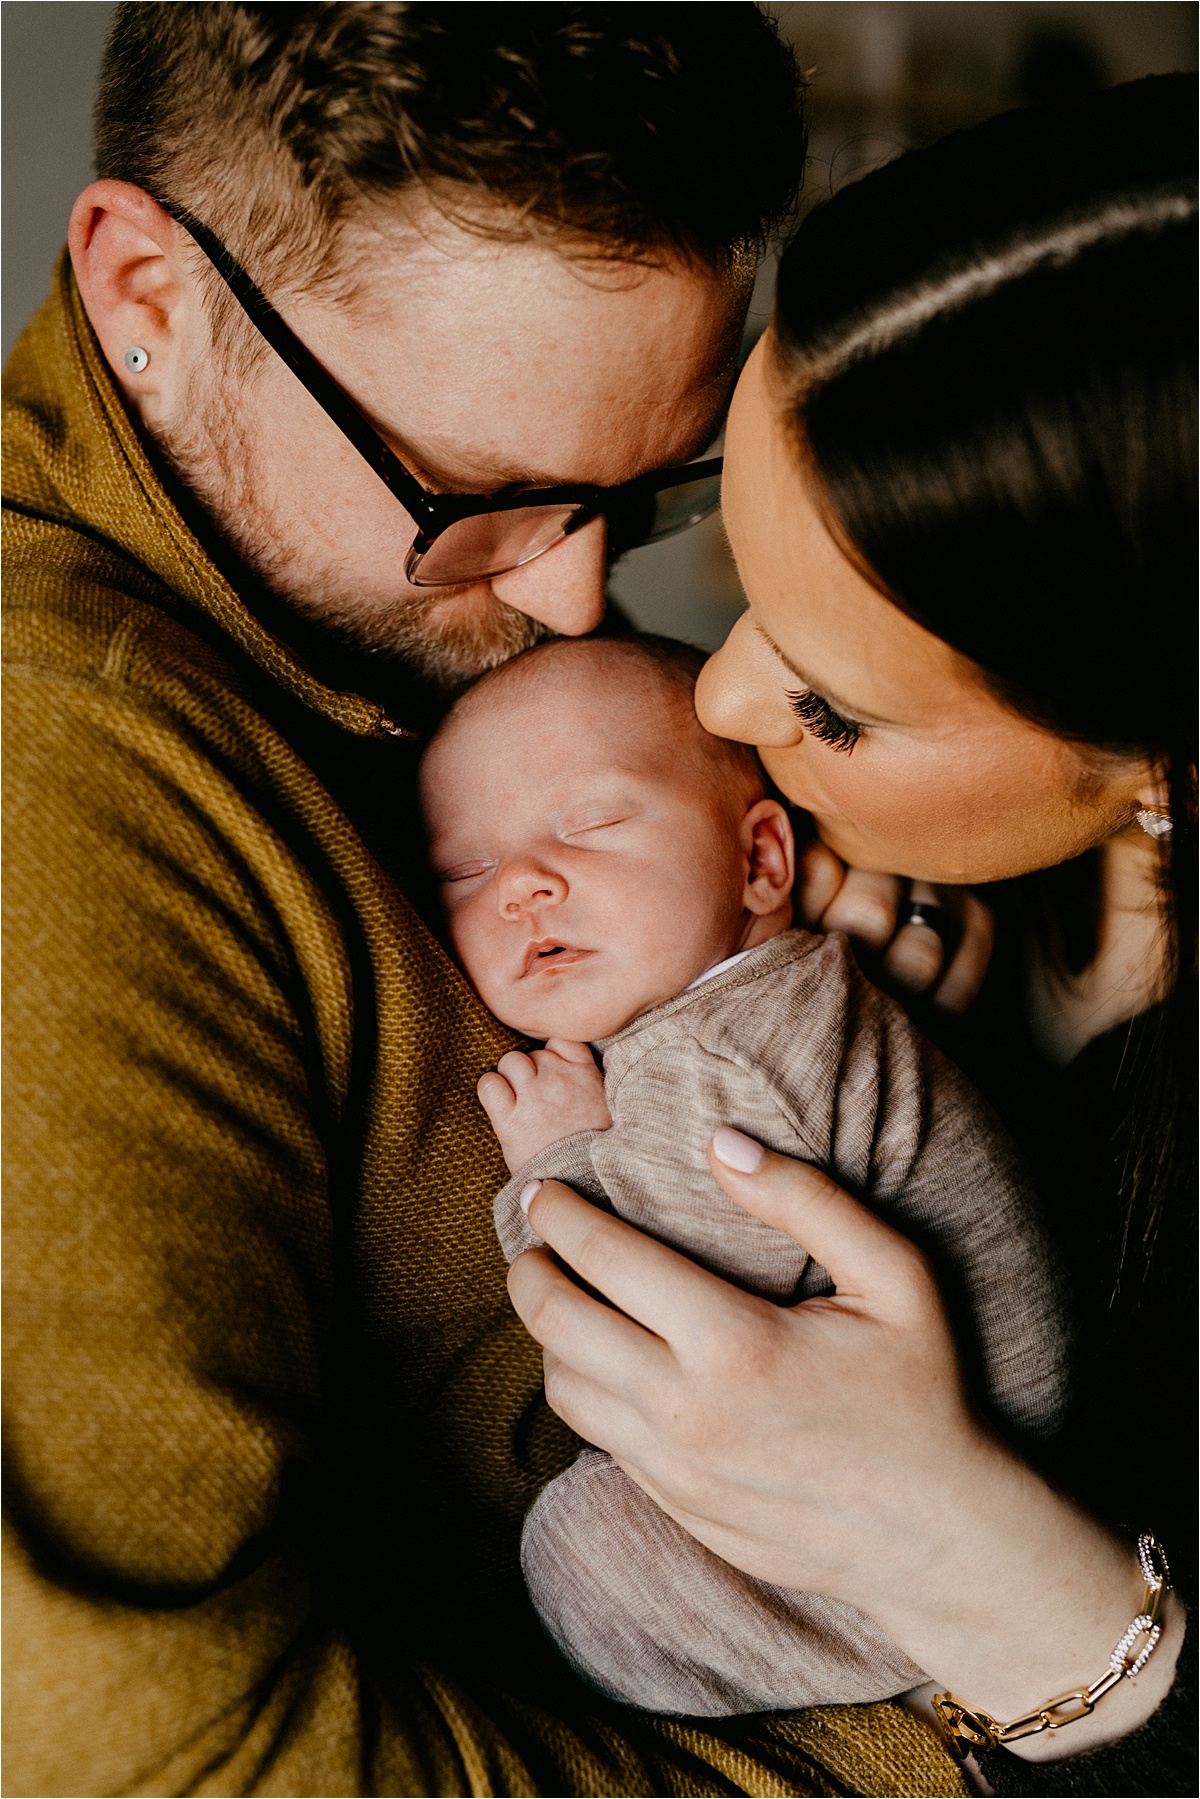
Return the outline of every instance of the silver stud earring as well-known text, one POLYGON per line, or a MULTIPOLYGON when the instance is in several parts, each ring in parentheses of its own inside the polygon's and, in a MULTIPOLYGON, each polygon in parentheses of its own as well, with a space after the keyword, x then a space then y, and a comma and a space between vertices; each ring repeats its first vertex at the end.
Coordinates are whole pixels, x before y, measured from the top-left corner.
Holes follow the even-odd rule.
POLYGON ((131 373, 139 373, 146 368, 150 358, 148 351, 139 346, 130 346, 124 354, 124 364, 131 373))
POLYGON ((1136 818, 1139 825, 1145 833, 1155 838, 1160 838, 1170 835, 1173 830, 1173 822, 1170 816, 1164 813, 1144 806, 1137 811, 1136 818))

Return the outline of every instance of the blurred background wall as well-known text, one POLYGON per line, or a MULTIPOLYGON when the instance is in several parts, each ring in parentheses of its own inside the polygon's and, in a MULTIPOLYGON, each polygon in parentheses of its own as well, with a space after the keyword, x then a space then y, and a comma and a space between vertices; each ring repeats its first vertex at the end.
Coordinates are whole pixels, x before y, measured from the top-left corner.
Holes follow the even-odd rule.
MULTIPOLYGON (((1196 69, 1197 7, 1187 0, 797 0, 768 7, 794 45, 811 80, 812 148, 805 202, 808 206, 903 150, 1014 105, 1035 104, 1160 72, 1196 69)), ((98 61, 112 6, 91 0, 3 0, 0 10, 3 175, 3 354, 7 353, 46 291, 74 197, 91 178, 90 111, 98 61)), ((676 539, 632 554, 614 571, 613 591, 642 627, 685 637, 707 648, 718 646, 743 603, 718 518, 676 539)), ((756 289, 751 326, 760 329, 769 314, 774 266, 768 260, 756 289)))

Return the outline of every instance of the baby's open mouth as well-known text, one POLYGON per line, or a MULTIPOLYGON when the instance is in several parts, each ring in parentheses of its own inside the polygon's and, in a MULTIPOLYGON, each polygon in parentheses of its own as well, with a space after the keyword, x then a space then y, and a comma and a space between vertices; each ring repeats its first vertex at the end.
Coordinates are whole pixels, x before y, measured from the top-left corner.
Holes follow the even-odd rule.
POLYGON ((576 964, 592 954, 590 950, 564 944, 557 940, 547 939, 532 943, 527 950, 521 978, 536 972, 548 972, 576 964))

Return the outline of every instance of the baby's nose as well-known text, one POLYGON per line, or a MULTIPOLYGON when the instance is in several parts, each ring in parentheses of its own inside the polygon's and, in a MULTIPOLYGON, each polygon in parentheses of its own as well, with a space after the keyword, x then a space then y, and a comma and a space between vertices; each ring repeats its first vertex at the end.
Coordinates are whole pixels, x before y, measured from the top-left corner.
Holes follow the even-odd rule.
POLYGON ((530 861, 511 862, 502 872, 499 884, 499 895, 502 911, 505 916, 516 918, 529 909, 559 903, 566 897, 568 889, 567 882, 556 872, 530 861))

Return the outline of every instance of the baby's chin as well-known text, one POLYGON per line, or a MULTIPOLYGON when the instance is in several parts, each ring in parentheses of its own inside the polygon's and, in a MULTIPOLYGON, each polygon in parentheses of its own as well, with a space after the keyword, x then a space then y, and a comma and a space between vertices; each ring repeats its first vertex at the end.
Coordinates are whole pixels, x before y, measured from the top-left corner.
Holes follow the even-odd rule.
POLYGON ((485 994, 485 1001, 502 1023, 526 1036, 544 1041, 553 1038, 593 1043, 616 1033, 650 1007, 654 1001, 621 1004, 592 996, 563 994, 557 1001, 550 996, 541 996, 532 1004, 523 1004, 508 995, 496 995, 494 1001, 485 994))
POLYGON ((502 1018, 501 1022, 529 1037, 544 1041, 552 1039, 594 1043, 614 1035, 648 1008, 639 1007, 634 1010, 616 1014, 610 1013, 582 1014, 569 1010, 562 1014, 556 1012, 548 1016, 543 1014, 520 1021, 512 1017, 502 1018))

